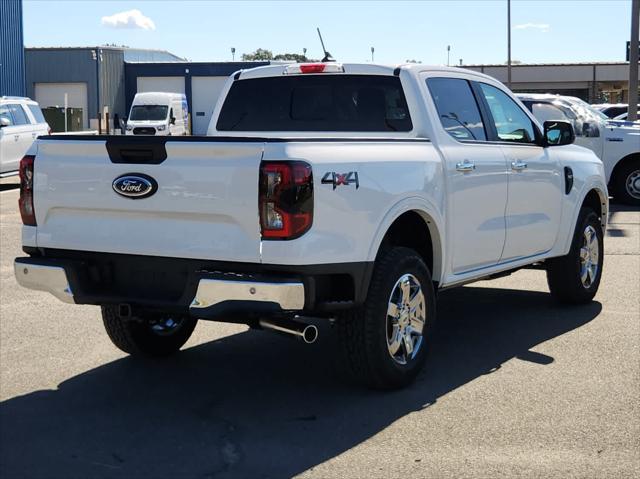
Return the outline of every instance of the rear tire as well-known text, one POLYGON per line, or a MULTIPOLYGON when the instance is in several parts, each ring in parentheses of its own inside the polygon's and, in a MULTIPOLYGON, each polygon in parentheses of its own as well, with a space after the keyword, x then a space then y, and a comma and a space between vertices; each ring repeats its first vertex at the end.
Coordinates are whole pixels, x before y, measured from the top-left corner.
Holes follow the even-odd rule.
POLYGON ((197 323, 196 319, 186 316, 173 316, 149 313, 134 319, 119 317, 116 306, 102 306, 102 317, 107 334, 115 346, 126 353, 137 356, 160 357, 171 355, 176 352, 184 345, 191 335, 197 323))
POLYGON ((617 169, 613 183, 614 196, 617 201, 633 206, 640 206, 640 159, 628 161, 617 169))
POLYGON ((399 389, 411 383, 423 367, 429 350, 436 313, 434 288, 429 270, 420 255, 410 248, 395 247, 384 253, 375 266, 366 302, 362 307, 343 314, 336 320, 336 333, 339 367, 351 380, 375 389, 399 389))
POLYGON ((566 256, 549 260, 547 268, 547 279, 551 295, 562 303, 571 304, 581 304, 590 302, 597 292, 601 279, 604 253, 603 244, 603 232, 600 219, 596 213, 590 208, 582 208, 579 215, 570 250, 566 256))

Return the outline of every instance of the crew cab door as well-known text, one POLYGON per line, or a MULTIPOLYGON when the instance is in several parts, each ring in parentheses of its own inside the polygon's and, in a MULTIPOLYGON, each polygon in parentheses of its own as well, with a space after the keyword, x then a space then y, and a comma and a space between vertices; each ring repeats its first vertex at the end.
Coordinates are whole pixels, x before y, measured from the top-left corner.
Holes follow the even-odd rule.
POLYGON ((540 133, 536 126, 518 104, 504 92, 494 86, 484 83, 477 83, 476 94, 486 103, 489 114, 488 122, 493 140, 500 144, 507 162, 508 172, 508 200, 505 217, 506 227, 506 240, 501 260, 503 262, 544 253, 552 248, 557 236, 560 220, 563 185, 563 173, 558 163, 548 149, 541 146, 540 133))
POLYGON ((448 234, 451 251, 451 270, 455 275, 494 265, 500 260, 505 239, 505 224, 504 215, 507 202, 507 166, 501 146, 489 143, 479 106, 472 91, 470 83, 464 79, 449 77, 431 77, 426 79, 427 86, 436 108, 439 121, 434 127, 442 127, 447 134, 442 134, 438 142, 445 159, 445 171, 447 184, 448 220, 448 234))

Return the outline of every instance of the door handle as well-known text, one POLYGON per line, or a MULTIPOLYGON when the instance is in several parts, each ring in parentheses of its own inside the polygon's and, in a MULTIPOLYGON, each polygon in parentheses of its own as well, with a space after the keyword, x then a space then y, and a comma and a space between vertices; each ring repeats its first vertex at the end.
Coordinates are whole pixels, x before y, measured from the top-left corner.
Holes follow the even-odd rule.
POLYGON ((456 164, 456 170, 462 172, 471 172, 475 170, 475 164, 470 162, 469 160, 463 160, 465 161, 456 164))
POLYGON ((516 160, 512 162, 511 165, 512 170, 517 171, 521 171, 526 169, 528 164, 519 160, 516 160))

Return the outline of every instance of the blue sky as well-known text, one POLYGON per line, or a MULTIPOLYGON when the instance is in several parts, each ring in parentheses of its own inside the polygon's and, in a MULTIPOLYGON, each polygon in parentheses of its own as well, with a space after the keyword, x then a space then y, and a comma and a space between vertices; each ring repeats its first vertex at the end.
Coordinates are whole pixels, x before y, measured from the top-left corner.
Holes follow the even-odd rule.
MULTIPOLYGON (((375 62, 396 63, 414 59, 431 64, 445 64, 447 60, 446 46, 451 44, 451 64, 457 63, 461 57, 466 64, 485 63, 503 63, 506 59, 506 0, 436 1, 275 2, 151 1, 44 1, 24 0, 24 33, 26 46, 84 46, 113 43, 137 47, 165 49, 194 61, 231 61, 230 47, 236 47, 236 60, 243 53, 266 47, 276 53, 301 51, 306 46, 308 56, 319 58, 322 54, 315 28, 320 27, 328 50, 340 61, 371 61, 371 46, 375 47, 375 62), (117 17, 113 15, 132 10, 140 12, 117 17)), ((512 0, 512 58, 525 62, 623 61, 630 30, 631 0, 512 0)))

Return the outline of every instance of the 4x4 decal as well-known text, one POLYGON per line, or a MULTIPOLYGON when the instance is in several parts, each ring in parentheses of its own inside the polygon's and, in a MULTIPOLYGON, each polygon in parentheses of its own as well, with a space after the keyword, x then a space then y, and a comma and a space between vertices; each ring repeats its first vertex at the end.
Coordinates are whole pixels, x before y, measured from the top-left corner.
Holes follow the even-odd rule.
POLYGON ((326 172, 322 178, 321 183, 324 184, 332 184, 334 190, 341 185, 346 185, 355 184, 356 189, 360 188, 359 187, 359 181, 358 174, 355 170, 347 173, 341 174, 333 172, 326 172))

